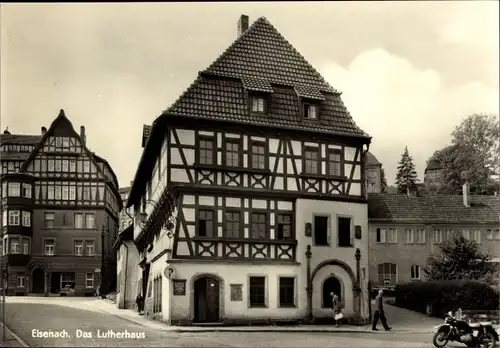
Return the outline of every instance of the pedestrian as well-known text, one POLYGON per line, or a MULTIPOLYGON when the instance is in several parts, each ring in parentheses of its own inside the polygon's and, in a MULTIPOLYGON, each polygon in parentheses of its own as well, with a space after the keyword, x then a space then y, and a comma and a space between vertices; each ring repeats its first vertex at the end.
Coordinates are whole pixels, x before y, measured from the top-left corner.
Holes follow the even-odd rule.
POLYGON ((385 330, 388 331, 392 328, 388 326, 383 306, 383 290, 379 290, 378 294, 375 299, 375 303, 376 307, 374 315, 373 325, 372 326, 372 330, 377 331, 378 331, 377 326, 377 325, 379 318, 385 330))
POLYGON ((335 326, 338 327, 340 326, 340 321, 343 317, 343 315, 341 311, 341 302, 339 297, 333 292, 330 293, 330 294, 332 298, 332 310, 333 310, 335 326))
POLYGON ((137 298, 136 299, 136 303, 139 315, 140 313, 141 315, 143 308, 143 299, 141 294, 138 294, 137 298))

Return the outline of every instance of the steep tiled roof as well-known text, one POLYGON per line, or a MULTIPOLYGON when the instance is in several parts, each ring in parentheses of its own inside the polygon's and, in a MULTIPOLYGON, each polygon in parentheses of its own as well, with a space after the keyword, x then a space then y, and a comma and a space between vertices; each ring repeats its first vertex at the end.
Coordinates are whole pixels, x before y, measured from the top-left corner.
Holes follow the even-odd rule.
POLYGON ((368 199, 368 205, 369 219, 372 221, 438 223, 499 223, 500 205, 500 196, 470 196, 470 207, 466 207, 463 203, 463 196, 459 195, 433 195, 420 197, 388 194, 369 194, 368 199))
POLYGON ((315 86, 321 91, 339 93, 328 84, 323 78, 265 18, 261 17, 215 61, 205 71, 213 75, 240 78, 250 76, 265 79, 272 83, 293 86, 300 84, 315 86))
POLYGON ((425 171, 430 170, 442 169, 440 163, 436 160, 431 160, 428 164, 425 170, 425 171))
POLYGON ((14 144, 33 145, 37 145, 41 139, 41 135, 30 135, 8 134, 0 134, 0 145, 7 144, 14 144))
POLYGON ((164 111, 163 115, 209 118, 215 120, 227 121, 341 135, 369 138, 354 122, 336 90, 327 83, 323 78, 283 37, 265 18, 260 18, 223 53, 215 62, 211 64, 179 98, 171 107, 164 111), (249 89, 272 92, 267 115, 251 115, 248 109, 248 99, 245 86, 249 89), (304 120, 301 116, 297 94, 306 98, 320 100, 320 121, 304 120))
POLYGON ((381 165, 381 164, 377 159, 372 153, 368 151, 366 154, 366 165, 369 166, 381 165))

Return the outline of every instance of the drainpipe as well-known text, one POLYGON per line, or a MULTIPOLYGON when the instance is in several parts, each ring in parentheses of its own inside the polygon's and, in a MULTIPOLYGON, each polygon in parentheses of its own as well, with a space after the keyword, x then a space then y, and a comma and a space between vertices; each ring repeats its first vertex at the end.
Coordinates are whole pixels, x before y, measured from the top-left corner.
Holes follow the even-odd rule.
POLYGON ((123 243, 126 249, 125 266, 125 274, 123 291, 124 305, 124 309, 126 309, 126 298, 127 292, 126 294, 127 286, 127 278, 128 272, 127 274, 128 263, 128 259, 129 247, 125 244, 127 243, 123 243))

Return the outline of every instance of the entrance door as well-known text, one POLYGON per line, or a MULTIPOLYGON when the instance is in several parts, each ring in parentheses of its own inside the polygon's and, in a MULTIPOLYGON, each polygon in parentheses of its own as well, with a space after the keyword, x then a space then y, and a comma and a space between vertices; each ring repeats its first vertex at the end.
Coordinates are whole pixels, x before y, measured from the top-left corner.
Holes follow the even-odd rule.
POLYGON ((194 318, 196 322, 214 323, 219 321, 219 284, 217 280, 211 277, 203 277, 195 281, 194 286, 194 318))
POLYGON ((32 293, 38 294, 42 294, 45 293, 45 271, 40 268, 36 268, 33 270, 31 282, 32 280, 32 293))
POLYGON ((51 272, 51 288, 50 292, 53 293, 57 294, 60 292, 61 288, 61 273, 59 272, 51 272))
POLYGON ((332 296, 330 295, 332 292, 336 294, 339 298, 342 301, 341 284, 340 282, 336 277, 332 276, 325 280, 323 286, 322 307, 325 308, 331 308, 332 306, 332 296))

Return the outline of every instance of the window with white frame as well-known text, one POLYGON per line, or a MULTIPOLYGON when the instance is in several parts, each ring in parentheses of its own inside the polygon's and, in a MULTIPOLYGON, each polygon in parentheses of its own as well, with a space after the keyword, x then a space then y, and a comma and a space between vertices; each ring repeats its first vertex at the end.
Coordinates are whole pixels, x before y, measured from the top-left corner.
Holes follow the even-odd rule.
POLYGON ((481 243, 481 230, 477 229, 472 231, 472 240, 477 243, 481 243))
POLYGON ((29 255, 29 239, 25 238, 23 238, 22 243, 22 253, 25 255, 29 255))
POLYGON ((83 214, 81 213, 75 213, 74 216, 74 227, 78 229, 80 229, 84 228, 84 221, 83 214))
POLYGON ((92 273, 86 273, 86 288, 93 288, 94 286, 94 274, 92 273))
POLYGON ((419 280, 420 278, 420 266, 418 265, 412 265, 411 268, 410 273, 410 278, 413 280, 419 280))
POLYGON ((26 211, 22 211, 22 226, 26 227, 30 227, 31 225, 31 213, 26 211))
POLYGON ((20 211, 16 210, 11 210, 7 213, 9 213, 9 226, 19 226, 20 224, 20 211))
POLYGON ((32 196, 32 185, 30 184, 23 183, 22 186, 22 191, 23 197, 27 198, 31 198, 32 196))
POLYGON ((21 252, 20 242, 19 237, 12 237, 9 239, 10 243, 10 253, 13 254, 20 254, 21 252))
POLYGON ((405 229, 405 242, 406 244, 410 244, 414 242, 414 233, 413 229, 405 229))
POLYGON ((19 183, 10 182, 9 184, 8 182, 8 196, 11 197, 20 197, 21 195, 21 184, 19 183))
POLYGON ((88 213, 90 214, 85 214, 85 227, 88 229, 94 229, 95 227, 94 214, 92 213, 88 213))
POLYGON ((390 263, 383 263, 378 265, 378 279, 379 285, 389 286, 392 285, 396 285, 397 281, 397 268, 396 264, 390 263))
POLYGON ((74 255, 77 256, 82 256, 83 254, 83 240, 75 240, 74 243, 74 255))
POLYGON ((53 239, 47 239, 45 240, 44 241, 44 249, 45 255, 49 256, 53 256, 55 253, 55 240, 53 239))
POLYGON ((393 228, 391 228, 387 230, 387 243, 392 244, 397 244, 398 242, 397 236, 398 230, 393 228))
POLYGON ((26 277, 24 276, 18 276, 17 279, 17 287, 20 288, 25 288, 26 286, 26 277))
POLYGON ((426 240, 425 233, 425 229, 423 228, 417 228, 415 231, 415 243, 420 244, 425 244, 426 240))
POLYGON ((265 112, 265 101, 263 97, 257 97, 255 96, 251 98, 252 103, 251 104, 251 111, 254 112, 258 112, 262 113, 265 112))
POLYGON ((378 228, 376 230, 376 242, 379 243, 386 243, 386 229, 378 228))
POLYGON ((94 256, 95 252, 95 242, 90 240, 85 242, 86 254, 88 256, 94 256))
POLYGON ((451 229, 434 229, 433 234, 433 243, 435 244, 439 244, 444 242, 452 238, 453 234, 453 230, 451 229))
POLYGON ((500 240, 500 229, 491 229, 491 228, 486 230, 486 236, 485 236, 487 240, 500 240))
POLYGON ((466 229, 461 229, 460 232, 461 236, 466 239, 470 240, 470 230, 466 229))

